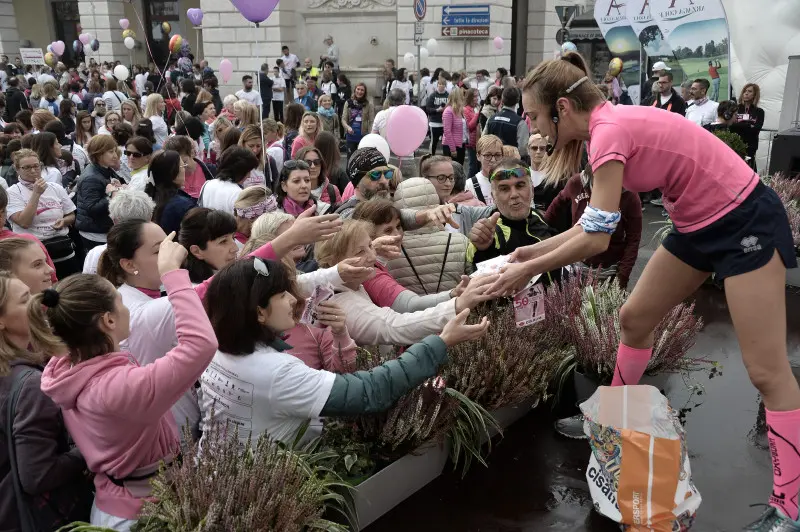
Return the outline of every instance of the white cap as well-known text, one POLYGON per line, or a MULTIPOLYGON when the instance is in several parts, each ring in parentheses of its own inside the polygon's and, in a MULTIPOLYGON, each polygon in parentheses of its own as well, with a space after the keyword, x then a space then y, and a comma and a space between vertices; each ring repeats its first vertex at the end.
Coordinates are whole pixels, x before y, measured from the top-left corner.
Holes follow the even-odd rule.
POLYGON ((657 61, 653 66, 652 71, 654 72, 664 70, 668 71, 672 70, 671 68, 667 66, 665 62, 661 61, 657 61))

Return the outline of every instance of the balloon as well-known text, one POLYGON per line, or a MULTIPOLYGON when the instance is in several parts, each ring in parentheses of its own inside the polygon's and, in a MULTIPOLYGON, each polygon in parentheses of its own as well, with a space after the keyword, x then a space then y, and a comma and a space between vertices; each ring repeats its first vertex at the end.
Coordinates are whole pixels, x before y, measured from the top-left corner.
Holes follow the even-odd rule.
POLYGON ((502 51, 504 46, 504 42, 503 38, 498 36, 494 38, 493 42, 495 50, 502 51))
POLYGON ((133 29, 127 29, 122 32, 123 39, 124 38, 126 38, 130 37, 135 39, 136 35, 133 29))
POLYGON ((128 29, 130 25, 130 21, 126 18, 124 18, 119 20, 119 24, 122 30, 124 30, 128 29))
POLYGON ((99 40, 95 38, 95 39, 92 40, 90 44, 90 48, 94 51, 98 51, 100 46, 100 44, 99 40))
POLYGON ((83 50, 83 45, 81 41, 76 39, 77 40, 74 40, 72 45, 73 49, 76 54, 80 54, 83 50))
POLYGON ((569 41, 565 41, 561 46, 561 50, 562 54, 565 54, 569 52, 576 52, 578 51, 577 47, 573 42, 569 41))
POLYGON ((388 142, 380 135, 371 133, 363 137, 358 146, 358 148, 372 147, 377 149, 387 160, 390 158, 391 153, 388 142))
POLYGON ((169 22, 162 22, 161 26, 162 32, 166 35, 167 35, 172 32, 171 31, 171 26, 169 22))
POLYGON ((407 67, 412 68, 414 68, 413 67, 415 63, 415 57, 413 53, 409 52, 404 55, 404 61, 407 67))
POLYGON ((268 18, 277 6, 279 0, 230 0, 234 6, 248 21, 258 24, 262 22, 268 18))
POLYGON ((56 56, 53 52, 47 52, 44 57, 44 60, 47 65, 53 68, 55 68, 58 62, 58 58, 56 56))
POLYGON ((219 69, 223 82, 227 83, 230 79, 233 73, 233 66, 231 62, 227 59, 222 59, 219 66, 219 69))
POLYGON ((131 37, 126 37, 124 40, 124 44, 127 49, 129 50, 133 50, 135 46, 135 40, 131 37))
POLYGON ((421 114, 414 109, 422 110, 419 107, 407 105, 397 106, 388 119, 386 133, 386 139, 392 151, 399 156, 411 156, 424 140, 428 131, 428 120, 423 110, 421 114))
POLYGON ((426 47, 430 55, 435 55, 436 52, 438 48, 438 43, 436 39, 435 38, 431 38, 426 42, 426 47))
POLYGON ((87 45, 90 43, 91 39, 91 35, 87 33, 83 33, 79 35, 79 39, 83 45, 87 45))
POLYGON ((55 53, 52 46, 53 46, 51 42, 46 48, 47 53, 55 53))
POLYGON ((65 43, 60 40, 53 43, 52 46, 53 52, 57 54, 55 55, 61 56, 64 54, 65 50, 65 43))
POLYGON ((203 17, 203 13, 202 9, 196 8, 191 8, 187 10, 187 16, 191 23, 195 26, 200 26, 202 22, 203 17))
POLYGON ((421 47, 420 50, 420 59, 423 60, 428 59, 429 55, 429 52, 427 48, 423 47, 421 47))
POLYGON ((609 67, 608 69, 610 74, 615 77, 619 75, 623 68, 623 63, 621 59, 615 56, 609 63, 609 67))
POLYGON ((127 80, 130 74, 128 68, 123 65, 118 65, 113 69, 114 77, 121 81, 127 80))
POLYGON ((180 35, 176 34, 170 39, 169 44, 169 50, 173 53, 177 53, 181 48, 183 40, 180 35))

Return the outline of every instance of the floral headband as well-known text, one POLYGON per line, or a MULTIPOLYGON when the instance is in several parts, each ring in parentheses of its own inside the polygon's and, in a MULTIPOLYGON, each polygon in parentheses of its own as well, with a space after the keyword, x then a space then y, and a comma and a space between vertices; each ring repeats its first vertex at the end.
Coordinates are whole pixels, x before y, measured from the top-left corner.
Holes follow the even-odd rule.
POLYGON ((249 207, 243 208, 235 208, 234 211, 236 216, 240 218, 251 219, 255 219, 267 212, 272 212, 277 211, 278 207, 277 201, 274 195, 270 195, 263 201, 249 207))

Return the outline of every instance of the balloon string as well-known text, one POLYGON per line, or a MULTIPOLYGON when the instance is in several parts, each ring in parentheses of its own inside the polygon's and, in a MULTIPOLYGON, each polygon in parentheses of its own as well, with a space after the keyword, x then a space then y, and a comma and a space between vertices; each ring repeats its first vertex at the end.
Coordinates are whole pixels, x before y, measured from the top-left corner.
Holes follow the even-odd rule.
MULTIPOLYGON (((264 106, 263 99, 261 99, 261 104, 259 107, 259 118, 263 159, 265 165, 265 169, 269 175, 270 184, 274 187, 274 183, 269 158, 265 144, 264 139, 265 138, 264 131, 263 106, 264 106)), ((256 70, 257 85, 259 93, 259 98, 261 98, 261 85, 260 70, 256 70)), ((259 43, 258 36, 259 24, 255 23, 256 30, 255 35, 255 49, 259 50, 259 43)), ((267 186, 267 181, 265 178, 264 185, 265 193, 269 194, 269 190, 267 186)))
MULTIPOLYGON (((141 17, 137 9, 135 4, 131 4, 133 8, 136 15, 137 19, 140 23, 142 30, 143 36, 151 59, 157 70, 158 68, 149 42, 148 33, 143 22, 141 17)), ((161 71, 158 71, 158 74, 163 77, 161 71)), ((160 82, 159 85, 160 88, 160 82)))

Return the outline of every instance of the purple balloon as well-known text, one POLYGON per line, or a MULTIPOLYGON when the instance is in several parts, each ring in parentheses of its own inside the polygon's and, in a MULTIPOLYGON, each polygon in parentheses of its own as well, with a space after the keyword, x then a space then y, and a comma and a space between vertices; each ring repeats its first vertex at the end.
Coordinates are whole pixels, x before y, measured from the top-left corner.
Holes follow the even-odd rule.
POLYGON ((83 50, 83 45, 80 40, 74 40, 73 43, 73 49, 76 54, 80 54, 83 50))
POLYGON ((266 20, 278 5, 279 0, 231 0, 232 3, 248 21, 258 24, 266 20))
POLYGON ((100 46, 100 44, 99 40, 95 38, 95 39, 92 40, 90 44, 90 48, 94 51, 98 51, 100 46))
POLYGON ((200 26, 202 22, 203 17, 203 13, 202 9, 196 8, 191 8, 187 10, 187 16, 191 23, 195 26, 200 26))

